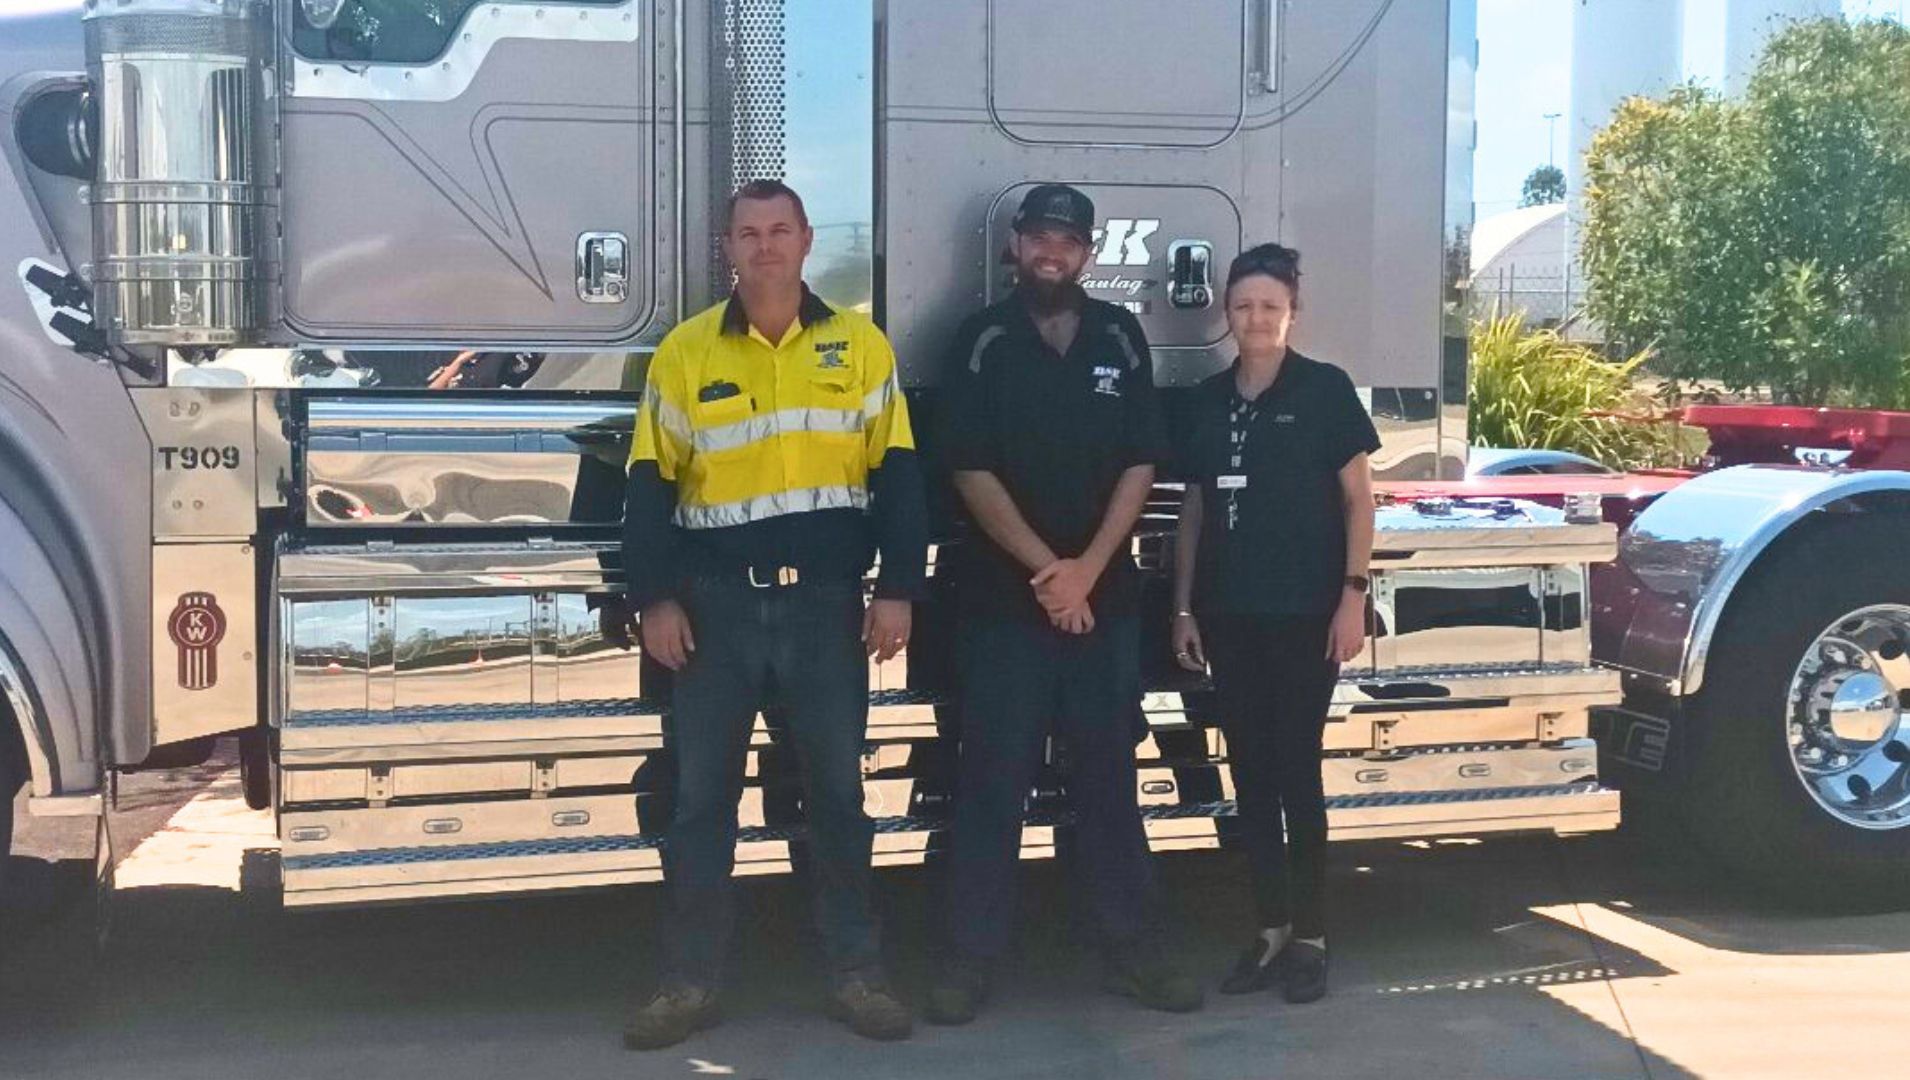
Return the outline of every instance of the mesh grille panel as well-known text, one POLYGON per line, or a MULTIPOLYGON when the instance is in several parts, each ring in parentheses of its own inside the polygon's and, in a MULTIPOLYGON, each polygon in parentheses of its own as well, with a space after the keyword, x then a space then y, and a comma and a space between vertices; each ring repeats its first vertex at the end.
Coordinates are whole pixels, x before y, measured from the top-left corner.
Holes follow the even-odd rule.
POLYGON ((239 57, 264 56, 262 23, 255 20, 177 14, 147 14, 88 19, 85 24, 91 54, 145 52, 206 54, 239 57))
MULTIPOLYGON (((745 181, 766 178, 782 179, 785 175, 785 0, 722 0, 720 18, 712 21, 714 55, 721 60, 711 66, 718 120, 714 126, 712 172, 719 199, 745 181)), ((711 235, 711 293, 718 297, 728 292, 733 282, 732 269, 724 259, 719 236, 711 235)), ((720 206, 711 208, 720 228, 720 206)))
POLYGON ((784 0, 727 0, 724 15, 724 62, 731 86, 732 132, 731 165, 733 185, 761 178, 782 179, 785 168, 784 113, 785 71, 785 27, 784 0))

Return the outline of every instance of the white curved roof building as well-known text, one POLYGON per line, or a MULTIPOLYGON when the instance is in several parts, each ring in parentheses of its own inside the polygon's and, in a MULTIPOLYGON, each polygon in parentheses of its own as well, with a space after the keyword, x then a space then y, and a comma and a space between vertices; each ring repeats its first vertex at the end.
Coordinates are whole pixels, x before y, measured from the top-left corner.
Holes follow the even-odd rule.
POLYGON ((1571 263, 1565 204, 1551 204, 1517 209, 1478 220, 1472 234, 1470 256, 1470 289, 1475 311, 1483 315, 1496 308, 1503 313, 1522 309, 1531 323, 1561 322, 1577 300, 1579 286, 1571 263))

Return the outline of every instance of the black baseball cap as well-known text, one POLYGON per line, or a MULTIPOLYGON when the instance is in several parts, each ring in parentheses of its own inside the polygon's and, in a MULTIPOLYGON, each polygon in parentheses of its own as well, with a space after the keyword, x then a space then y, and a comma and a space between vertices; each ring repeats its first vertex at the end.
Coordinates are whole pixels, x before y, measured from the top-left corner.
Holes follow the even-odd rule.
POLYGON ((1094 203, 1079 190, 1065 184, 1045 183, 1034 186, 1024 197, 1012 221, 1012 226, 1018 233, 1044 226, 1057 226, 1078 235, 1084 242, 1090 242, 1095 221, 1094 203))

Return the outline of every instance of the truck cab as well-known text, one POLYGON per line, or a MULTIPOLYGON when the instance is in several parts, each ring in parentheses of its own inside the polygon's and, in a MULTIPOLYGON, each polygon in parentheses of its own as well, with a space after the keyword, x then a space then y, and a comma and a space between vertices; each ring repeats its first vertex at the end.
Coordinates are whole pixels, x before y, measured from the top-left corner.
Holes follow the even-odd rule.
MULTIPOLYGON (((1464 351, 1443 257, 1469 223, 1471 4, 1290 5, 1267 0, 910 4, 863 0, 117 0, 0 18, 0 99, 9 168, 0 174, 0 245, 19 270, 0 303, 0 543, 25 554, 0 570, 0 685, 36 811, 104 818, 112 773, 203 756, 215 737, 239 736, 248 798, 277 817, 285 903, 311 907, 654 881, 672 796, 667 673, 605 637, 596 612, 618 600, 627 563, 617 527, 634 404, 648 355, 673 324, 727 294, 729 273, 712 238, 726 193, 747 178, 781 176, 805 193, 817 235, 808 281, 827 301, 873 314, 894 342, 912 411, 934 415, 943 342, 960 317, 1011 287, 1000 260, 1013 206, 1032 183, 1066 180, 1091 194, 1102 217, 1084 287, 1142 320, 1168 401, 1231 361, 1219 294, 1224 266, 1245 245, 1273 238, 1307 252, 1306 349, 1350 371, 1382 430, 1382 480, 1458 478, 1464 462, 1464 351), (517 384, 432 389, 433 376, 468 349, 513 366, 517 384)), ((1586 507, 1442 497, 1383 507, 1367 650, 1342 673, 1326 738, 1330 825, 1340 838, 1610 829, 1619 810, 1588 735, 1591 711, 1620 701, 1618 674, 1592 663, 1589 569, 1617 553, 1617 528, 1586 507)), ((930 859, 954 794, 950 605, 929 601, 910 652, 873 670, 865 788, 884 864, 930 859)), ((1228 840, 1233 793, 1209 692, 1150 639, 1140 795, 1156 849, 1211 848, 1228 840)), ((770 702, 752 744, 738 870, 779 873, 801 858, 802 814, 770 702)), ((1066 749, 1057 747, 1031 799, 1024 853, 1050 855, 1068 826, 1066 749)), ((1168 482, 1133 545, 1144 568, 1164 571, 1177 488, 1168 482)), ((1150 600, 1165 636, 1165 578, 1150 600)))

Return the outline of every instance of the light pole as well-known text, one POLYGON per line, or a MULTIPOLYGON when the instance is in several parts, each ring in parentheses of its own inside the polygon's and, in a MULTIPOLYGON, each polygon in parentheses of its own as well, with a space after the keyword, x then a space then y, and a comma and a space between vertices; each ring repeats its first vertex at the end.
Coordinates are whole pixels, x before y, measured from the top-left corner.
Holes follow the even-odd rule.
POLYGON ((1555 167, 1555 141, 1554 137, 1556 122, 1562 114, 1558 112, 1542 114, 1548 125, 1548 167, 1555 167))

